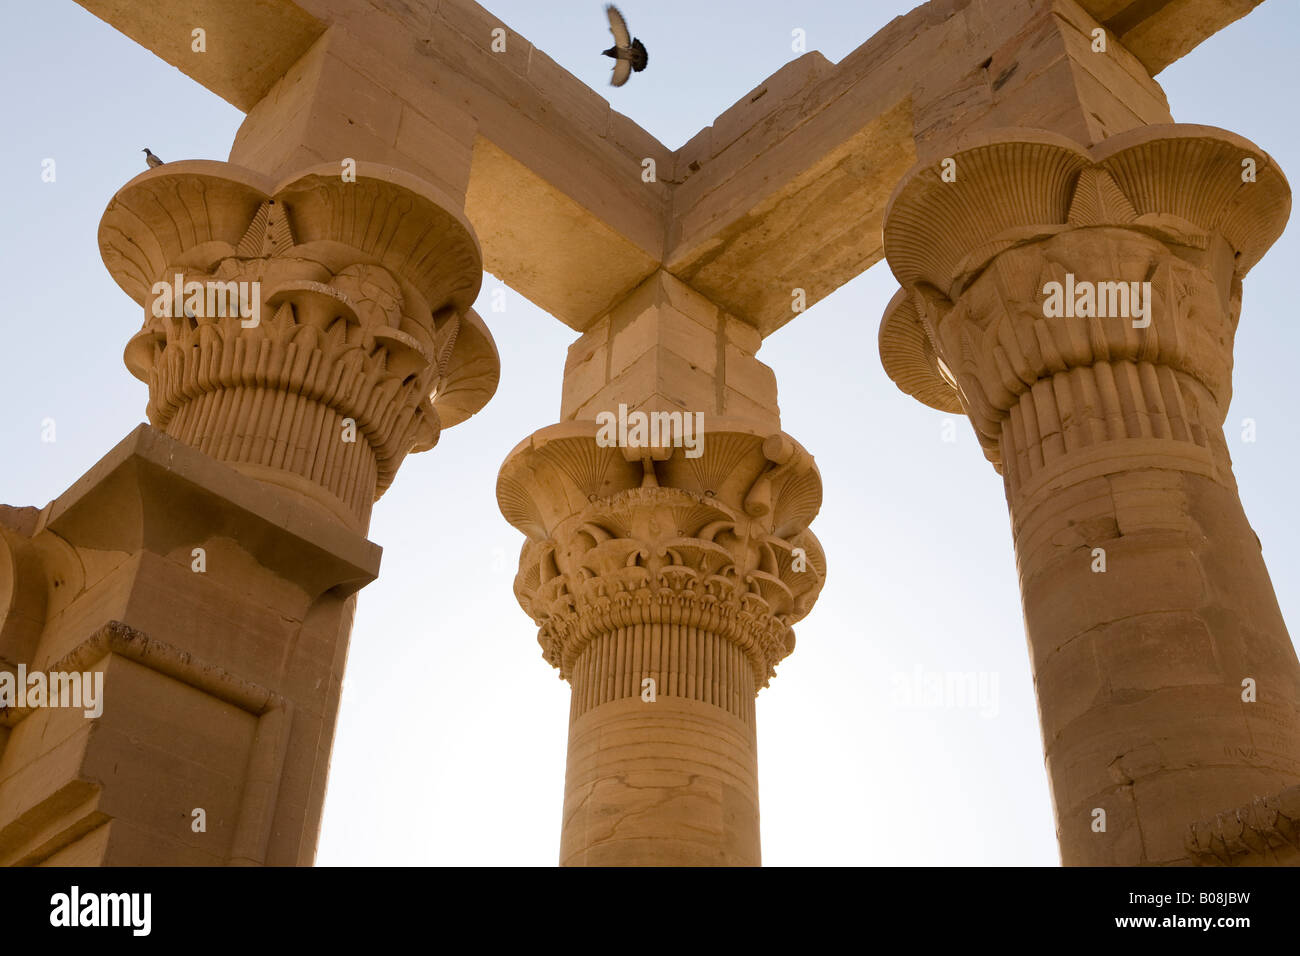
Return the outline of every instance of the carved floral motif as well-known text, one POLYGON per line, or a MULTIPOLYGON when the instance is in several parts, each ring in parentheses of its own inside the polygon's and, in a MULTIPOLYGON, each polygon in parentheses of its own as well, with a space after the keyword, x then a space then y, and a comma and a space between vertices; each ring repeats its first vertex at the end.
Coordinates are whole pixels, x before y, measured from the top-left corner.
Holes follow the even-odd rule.
POLYGON ((1009 141, 991 133, 954 152, 956 181, 943 182, 934 168, 920 167, 896 191, 885 225, 886 256, 904 288, 891 302, 880 331, 881 360, 898 386, 932 407, 968 414, 989 461, 1016 486, 1068 452, 1101 442, 1127 438, 1168 439, 1204 447, 1215 445, 1231 395, 1232 341, 1240 311, 1241 278, 1281 232, 1289 209, 1289 190, 1280 172, 1262 151, 1233 134, 1201 127, 1169 126, 1139 128, 1087 150, 1051 134, 1019 130, 1009 141), (1092 314, 1061 316, 1044 306, 1048 288, 1079 282, 1102 290, 1121 282, 1149 293, 1146 317, 1092 310, 1092 314))
POLYGON ((480 259, 472 234, 429 185, 389 170, 359 169, 356 183, 311 170, 276 189, 248 170, 217 163, 174 163, 138 177, 118 194, 104 216, 99 236, 105 260, 123 288, 145 308, 145 324, 125 350, 127 368, 149 386, 148 418, 156 427, 255 477, 292 487, 322 504, 347 523, 365 523, 371 503, 390 485, 406 454, 434 447, 442 427, 455 424, 482 408, 495 389, 500 367, 490 333, 470 307, 481 281, 480 259), (252 301, 251 319, 218 296, 206 298, 159 302, 155 284, 239 289, 252 301))
POLYGON ((527 534, 514 589, 522 607, 538 622, 544 655, 568 679, 585 647, 597 638, 627 627, 669 625, 698 629, 740 646, 753 671, 755 687, 767 686, 776 664, 794 648, 793 624, 811 610, 825 578, 825 556, 808 526, 820 505, 820 479, 810 456, 786 436, 709 428, 702 459, 688 459, 679 451, 665 461, 628 461, 620 450, 599 448, 580 422, 543 430, 505 462, 498 484, 498 498, 506 518, 527 534))

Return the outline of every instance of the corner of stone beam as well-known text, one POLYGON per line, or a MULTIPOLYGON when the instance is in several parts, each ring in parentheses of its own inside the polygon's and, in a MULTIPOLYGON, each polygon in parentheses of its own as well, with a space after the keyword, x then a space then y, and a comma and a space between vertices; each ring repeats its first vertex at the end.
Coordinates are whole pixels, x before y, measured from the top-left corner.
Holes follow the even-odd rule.
POLYGON ((34 539, 47 529, 73 547, 107 551, 147 551, 166 557, 179 549, 186 553, 214 536, 235 538, 263 566, 296 585, 312 599, 331 589, 342 598, 364 587, 378 575, 381 548, 312 506, 266 485, 142 423, 66 491, 47 504, 32 530, 34 539))

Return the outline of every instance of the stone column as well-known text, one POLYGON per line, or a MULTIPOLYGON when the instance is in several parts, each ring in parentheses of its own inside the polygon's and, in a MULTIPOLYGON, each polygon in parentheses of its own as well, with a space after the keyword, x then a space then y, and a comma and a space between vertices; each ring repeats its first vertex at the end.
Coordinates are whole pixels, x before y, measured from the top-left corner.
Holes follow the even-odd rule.
POLYGON ((482 277, 477 243, 454 203, 428 184, 393 169, 360 163, 351 182, 332 164, 275 182, 245 168, 212 162, 178 162, 144 173, 119 190, 100 223, 100 251, 116 282, 144 309, 144 326, 126 347, 125 364, 149 386, 148 420, 45 509, 0 509, 0 670, 102 675, 102 711, 0 704, 0 863, 131 865, 309 864, 313 861, 356 592, 377 574, 380 549, 365 539, 372 503, 388 488, 407 453, 432 448, 442 430, 480 409, 494 391, 500 366, 490 334, 471 309, 482 277))
POLYGON ((544 657, 572 686, 561 852, 563 865, 758 865, 760 857, 754 698, 795 644, 791 625, 809 611, 822 585, 826 560, 808 526, 821 504, 820 478, 810 455, 779 429, 774 378, 755 357, 759 335, 662 271, 594 325, 573 345, 565 375, 564 421, 534 434, 512 452, 501 469, 497 496, 504 516, 526 535, 514 593, 537 624, 544 657))
POLYGON ((885 255, 904 289, 891 303, 879 335, 886 370, 901 388, 933 407, 967 413, 986 456, 1004 477, 1062 858, 1066 864, 1163 864, 1188 862, 1191 825, 1300 782, 1300 670, 1254 534, 1239 501, 1223 430, 1231 393, 1232 342, 1240 311, 1242 279, 1283 230, 1291 202, 1286 180, 1263 150, 1221 130, 1172 124, 1129 131, 1087 150, 1052 134, 1016 131, 968 139, 908 175, 892 199, 885 226, 885 255))

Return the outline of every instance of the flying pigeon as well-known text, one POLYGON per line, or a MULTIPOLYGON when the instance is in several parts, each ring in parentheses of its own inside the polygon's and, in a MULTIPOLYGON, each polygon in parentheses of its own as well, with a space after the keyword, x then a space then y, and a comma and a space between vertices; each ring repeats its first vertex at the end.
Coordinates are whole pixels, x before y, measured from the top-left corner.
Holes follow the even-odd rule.
POLYGON ((152 153, 149 148, 144 148, 143 151, 146 155, 146 161, 149 168, 155 168, 164 164, 164 161, 152 153))
POLYGON ((616 7, 611 4, 605 7, 616 45, 604 51, 602 55, 616 59, 611 86, 620 87, 626 83, 632 71, 641 72, 646 68, 648 61, 648 53, 640 40, 631 38, 627 25, 622 15, 616 7))

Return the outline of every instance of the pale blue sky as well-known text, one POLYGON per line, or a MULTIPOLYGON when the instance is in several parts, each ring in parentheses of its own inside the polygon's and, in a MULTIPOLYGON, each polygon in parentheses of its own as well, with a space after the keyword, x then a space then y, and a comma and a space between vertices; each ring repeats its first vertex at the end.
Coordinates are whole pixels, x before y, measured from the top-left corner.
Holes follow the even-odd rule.
MULTIPOLYGON (((764 862, 778 864, 1056 864, 1057 854, 1001 480, 986 463, 964 421, 954 444, 940 441, 945 417, 902 395, 882 373, 875 344, 880 315, 897 285, 882 263, 768 338, 759 356, 777 371, 784 428, 816 456, 826 488, 823 509, 813 527, 828 553, 829 581, 813 613, 797 627, 798 647, 758 702, 764 862), (919 668, 997 674, 997 716, 962 709, 907 711, 895 702, 893 677, 919 668)), ((492 313, 488 296, 500 284, 488 275, 479 307, 502 352, 502 388, 483 414, 445 433, 435 451, 408 459, 391 491, 377 504, 370 537, 385 548, 381 579, 361 593, 317 862, 324 864, 554 864, 557 859, 568 706, 567 687, 541 659, 534 628, 514 602, 510 586, 521 538, 498 514, 493 495, 497 467, 515 443, 557 419, 564 354, 575 334, 510 291, 505 313, 492 313)), ((120 354, 142 317, 101 265, 95 238, 99 217, 115 191, 142 169, 142 146, 164 157, 225 159, 242 114, 67 0, 1 0, 0 73, 7 91, 0 155, 0 274, 7 308, 0 317, 6 351, 0 503, 42 505, 67 487, 144 417, 145 389, 125 372, 120 354), (41 160, 57 160, 57 182, 41 183, 41 160), (41 420, 57 421, 57 442, 41 443, 41 420)), ((487 7, 673 149, 791 58, 790 31, 806 29, 809 46, 836 62, 913 3, 903 0, 825 2, 624 0, 620 7, 651 52, 651 68, 620 91, 607 88, 606 32, 599 2, 496 0, 487 7)), ((1284 614, 1294 624, 1300 609, 1295 473, 1300 431, 1294 404, 1294 359, 1300 349, 1293 285, 1300 245, 1294 224, 1247 280, 1227 434, 1246 511, 1259 535, 1284 614), (1242 443, 1240 421, 1257 421, 1257 442, 1242 443)), ((1293 0, 1271 0, 1160 76, 1178 120, 1225 127, 1258 143, 1295 177, 1300 174, 1300 135, 1295 132, 1300 11, 1293 0)))

